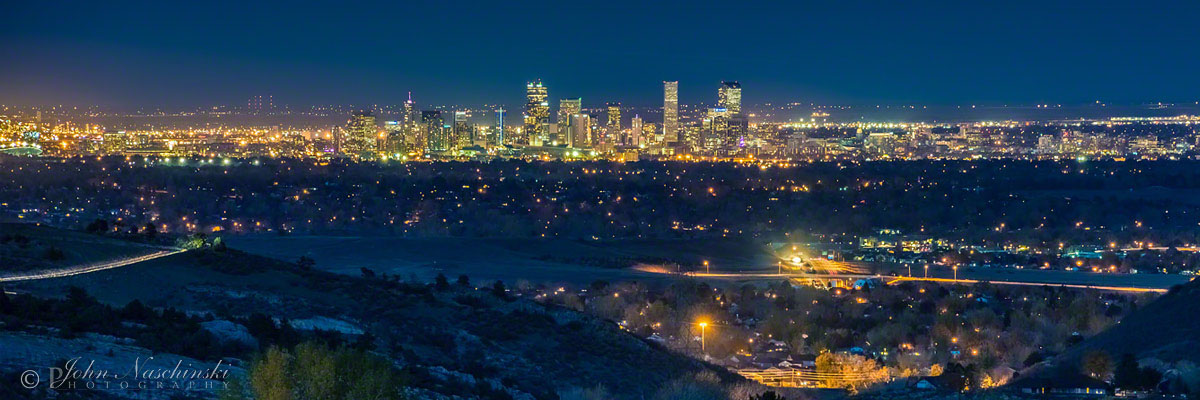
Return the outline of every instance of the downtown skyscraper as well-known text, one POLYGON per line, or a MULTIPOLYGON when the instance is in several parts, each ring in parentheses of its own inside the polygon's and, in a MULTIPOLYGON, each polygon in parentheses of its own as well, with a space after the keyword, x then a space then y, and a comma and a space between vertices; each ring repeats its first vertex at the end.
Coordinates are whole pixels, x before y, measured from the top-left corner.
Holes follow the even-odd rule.
POLYGON ((375 117, 371 112, 365 110, 354 113, 349 120, 345 129, 345 138, 340 150, 346 156, 355 158, 370 159, 377 157, 378 128, 375 117))
POLYGON ((571 136, 572 116, 581 112, 582 108, 582 98, 567 99, 565 98, 560 100, 560 103, 557 116, 557 120, 558 140, 562 143, 573 143, 571 136))
POLYGON ((621 105, 617 102, 610 102, 606 104, 607 114, 607 122, 605 130, 607 143, 614 145, 620 145, 624 144, 624 138, 622 137, 621 124, 621 105))
POLYGON ((440 110, 427 110, 421 112, 421 122, 427 141, 426 150, 430 153, 445 153, 451 151, 454 144, 451 138, 451 127, 446 126, 440 110))
POLYGON ((741 110, 742 96, 740 83, 736 81, 723 81, 718 91, 718 107, 726 109, 731 114, 740 114, 741 110))
POLYGON ((678 91, 678 81, 664 81, 663 132, 664 141, 669 145, 678 142, 679 122, 678 91))
POLYGON ((524 133, 528 144, 532 146, 542 146, 550 142, 549 121, 550 109, 548 101, 548 90, 539 80, 527 83, 526 94, 527 100, 524 111, 524 133))

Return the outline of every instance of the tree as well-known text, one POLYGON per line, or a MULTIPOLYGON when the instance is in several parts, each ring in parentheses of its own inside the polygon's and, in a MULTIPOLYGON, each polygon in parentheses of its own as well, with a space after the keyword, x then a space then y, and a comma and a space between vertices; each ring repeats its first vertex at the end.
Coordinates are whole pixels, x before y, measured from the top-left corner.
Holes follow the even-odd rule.
POLYGON ((692 376, 682 377, 670 382, 656 393, 654 400, 722 400, 727 398, 725 390, 717 376, 711 372, 705 371, 692 376))
POLYGON ((440 273, 435 277, 435 289, 439 291, 445 291, 449 289, 449 284, 447 278, 444 274, 440 273))
POLYGON ((1140 383, 1140 373, 1138 363, 1135 357, 1130 353, 1124 353, 1119 360, 1116 368, 1114 372, 1114 385, 1120 388, 1131 389, 1136 388, 1140 383))
POLYGON ((289 400, 293 398, 291 385, 293 381, 288 378, 288 369, 291 362, 289 355, 277 347, 270 347, 260 360, 255 363, 250 373, 250 387, 254 394, 254 398, 258 400, 289 400))
POLYGON ((503 298, 507 296, 506 288, 503 282, 498 280, 493 284, 492 291, 493 295, 503 298))
POLYGON ((349 349, 344 347, 332 348, 313 342, 307 342, 298 345, 289 352, 275 346, 270 348, 251 365, 248 377, 250 394, 239 384, 232 385, 220 395, 222 400, 246 399, 265 400, 319 399, 335 400, 376 399, 384 400, 405 398, 402 389, 406 383, 405 376, 395 369, 389 361, 362 350, 349 349))
POLYGON ((1084 355, 1080 362, 1082 372, 1094 378, 1104 380, 1108 379, 1113 370, 1113 362, 1108 353, 1102 350, 1095 350, 1084 355))
POLYGON ((470 285, 470 281, 468 276, 464 274, 465 275, 460 275, 457 279, 457 284, 462 287, 469 287, 470 285))
POLYGON ((887 370, 877 365, 876 361, 859 355, 824 352, 815 359, 817 371, 827 377, 824 382, 826 387, 837 388, 845 388, 855 391, 887 378, 887 370))
POLYGON ((5 291, 3 286, 0 286, 0 313, 8 313, 11 307, 10 299, 8 297, 5 291))
POLYGON ((1029 356, 1025 359, 1023 363, 1025 367, 1029 367, 1041 362, 1045 360, 1044 354, 1035 351, 1035 352, 1029 354, 1029 356))
POLYGON ((942 374, 943 380, 948 388, 953 390, 960 391, 966 390, 970 388, 974 379, 975 371, 974 367, 965 367, 958 363, 954 362, 946 365, 942 374))
POLYGON ((773 391, 767 391, 758 396, 752 395, 749 398, 749 400, 785 400, 787 399, 779 395, 773 391))
POLYGON ((300 256, 297 262, 298 266, 303 269, 311 269, 315 267, 315 260, 309 257, 305 256, 300 256))
POLYGON ((109 228, 107 221, 101 219, 97 219, 87 225, 85 229, 87 232, 97 234, 102 234, 107 232, 109 228))

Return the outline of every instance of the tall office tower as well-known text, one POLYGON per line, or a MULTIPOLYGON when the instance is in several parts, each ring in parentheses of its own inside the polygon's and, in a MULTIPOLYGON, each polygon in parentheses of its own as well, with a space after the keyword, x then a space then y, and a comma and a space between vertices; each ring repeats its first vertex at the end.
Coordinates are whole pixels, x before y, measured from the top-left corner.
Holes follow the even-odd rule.
POLYGON ((586 114, 581 114, 577 113, 570 116, 571 121, 570 126, 571 129, 568 136, 568 147, 581 148, 590 147, 592 143, 591 132, 591 117, 586 114))
POLYGON ((406 130, 406 126, 402 119, 397 121, 384 121, 385 136, 384 147, 380 150, 390 157, 400 157, 406 155, 410 150, 407 142, 408 136, 406 130))
POLYGON ((571 143, 570 136, 572 115, 577 114, 581 112, 582 102, 582 98, 575 98, 573 99, 561 99, 559 109, 557 115, 558 140, 562 143, 571 143))
POLYGON ((699 140, 699 147, 707 151, 715 151, 723 146, 728 145, 730 141, 729 134, 729 113, 727 109, 723 108, 710 108, 707 117, 702 120, 701 129, 699 140))
POLYGON ((643 122, 642 141, 638 143, 647 147, 659 145, 661 141, 660 132, 657 125, 653 123, 647 123, 643 122))
POLYGON ((402 117, 400 121, 405 125, 414 125, 416 122, 415 107, 415 103, 412 99, 411 92, 408 92, 408 97, 407 101, 403 104, 402 117))
POLYGON ((607 142, 618 145, 620 144, 624 144, 625 140, 622 136, 621 127, 621 116, 620 103, 616 102, 607 103, 607 113, 606 136, 607 142))
POLYGON ((421 121, 427 142, 426 149, 428 153, 438 153, 447 152, 451 150, 452 143, 449 132, 445 129, 444 122, 440 111, 434 110, 421 111, 421 121))
POLYGON ((454 145, 459 148, 471 145, 474 140, 474 136, 473 127, 469 124, 468 119, 471 116, 465 111, 455 111, 454 116, 454 124, 453 128, 454 132, 453 139, 454 145))
POLYGON ((678 95, 678 81, 664 81, 663 131, 664 141, 671 145, 679 141, 679 118, 678 95))
POLYGON ((643 145, 646 141, 643 135, 643 121, 640 116, 635 114, 631 121, 631 129, 629 145, 636 146, 643 145))
POLYGON ((718 107, 727 109, 730 114, 741 114, 741 104, 742 96, 740 83, 736 81, 724 81, 719 89, 718 98, 718 107))
POLYGON ((344 132, 345 137, 340 148, 342 154, 349 157, 369 159, 376 157, 377 150, 378 128, 376 124, 375 116, 368 111, 360 111, 353 114, 348 122, 344 132))
POLYGON ((547 88, 539 80, 527 83, 527 101, 524 112, 524 128, 527 144, 534 146, 541 146, 550 141, 549 134, 549 108, 547 88))
POLYGON ((497 118, 497 124, 495 142, 496 146, 503 146, 505 143, 505 127, 504 120, 506 115, 506 111, 502 107, 496 110, 497 118))

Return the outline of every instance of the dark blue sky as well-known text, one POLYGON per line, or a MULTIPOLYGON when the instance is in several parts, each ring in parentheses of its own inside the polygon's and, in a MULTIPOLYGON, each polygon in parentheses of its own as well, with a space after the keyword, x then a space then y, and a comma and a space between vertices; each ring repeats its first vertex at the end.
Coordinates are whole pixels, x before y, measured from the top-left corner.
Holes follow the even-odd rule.
POLYGON ((410 89, 419 103, 521 103, 524 81, 539 77, 549 86, 551 99, 580 96, 593 105, 606 101, 651 105, 661 104, 661 80, 680 80, 682 103, 713 101, 719 80, 741 80, 747 102, 788 101, 865 104, 1080 103, 1101 100, 1112 103, 1198 100, 1200 89, 1200 2, 904 1, 757 4, 643 1, 596 2, 333 2, 310 6, 300 2, 67 2, 19 1, 7 3, 0 17, 0 47, 6 58, 0 65, 0 102, 7 104, 54 104, 177 107, 243 103, 251 95, 272 94, 277 103, 297 105, 399 103, 410 89))

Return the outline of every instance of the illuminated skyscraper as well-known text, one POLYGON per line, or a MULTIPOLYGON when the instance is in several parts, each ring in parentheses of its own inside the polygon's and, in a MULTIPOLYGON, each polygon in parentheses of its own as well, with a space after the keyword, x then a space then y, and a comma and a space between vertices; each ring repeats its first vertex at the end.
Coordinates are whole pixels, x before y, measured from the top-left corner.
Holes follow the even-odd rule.
POLYGON ((496 110, 497 118, 497 123, 495 141, 495 145, 501 146, 505 144, 505 124, 504 122, 506 114, 506 110, 502 107, 496 110))
POLYGON ((581 112, 582 104, 582 98, 575 98, 573 99, 561 99, 559 109, 557 115, 557 124, 559 140, 563 143, 571 143, 570 136, 572 119, 572 115, 576 114, 581 112))
POLYGON ((380 149, 387 155, 391 157, 399 157, 405 155, 410 151, 406 141, 407 137, 404 123, 401 119, 400 121, 384 121, 385 137, 384 148, 380 149))
POLYGON ((629 145, 636 146, 644 144, 645 140, 643 136, 643 121, 641 117, 635 114, 631 121, 631 125, 629 145))
POLYGON ((724 81, 719 89, 718 98, 718 107, 727 109, 730 114, 741 114, 741 110, 742 96, 740 83, 736 81, 724 81))
POLYGON ((549 113, 548 92, 546 87, 539 80, 527 83, 527 101, 524 112, 524 129, 527 143, 533 146, 540 146, 550 141, 549 133, 549 113))
POLYGON ((404 155, 408 153, 422 153, 426 145, 422 132, 418 113, 415 109, 415 103, 412 99, 411 92, 409 92, 407 101, 403 103, 400 118, 396 121, 385 122, 386 138, 387 147, 386 152, 391 152, 393 157, 397 154, 404 155))
POLYGON ((571 117, 570 130, 568 138, 568 146, 575 148, 585 148, 592 146, 591 129, 591 119, 589 115, 585 114, 573 114, 571 117))
POLYGON ((679 139, 679 119, 678 96, 678 81, 664 81, 663 129, 664 141, 670 144, 676 143, 679 139))
POLYGON ((471 116, 465 111, 455 111, 454 116, 454 120, 453 131, 454 129, 453 140, 454 146, 459 148, 469 146, 474 140, 474 131, 473 126, 469 124, 468 119, 471 116))
POLYGON ((621 129, 621 116, 620 103, 612 102, 607 103, 607 112, 606 135, 608 142, 614 144, 623 144, 624 140, 621 129))
POLYGON ((434 110, 421 111, 421 123, 427 140, 427 144, 426 148, 428 153, 442 153, 450 151, 453 144, 451 139, 449 130, 445 128, 443 119, 440 111, 434 110))
POLYGON ((353 114, 347 124, 345 131, 345 138, 341 147, 342 154, 349 157, 369 159, 376 157, 377 150, 378 130, 375 118, 369 111, 361 111, 353 114))
POLYGON ((407 126, 415 126, 416 120, 415 102, 412 99, 411 92, 408 92, 408 99, 403 105, 402 117, 400 121, 407 126))
POLYGON ((699 147, 707 151, 715 151, 726 145, 730 142, 729 136, 729 111, 724 108, 710 108, 706 117, 701 122, 701 129, 699 139, 699 147))

